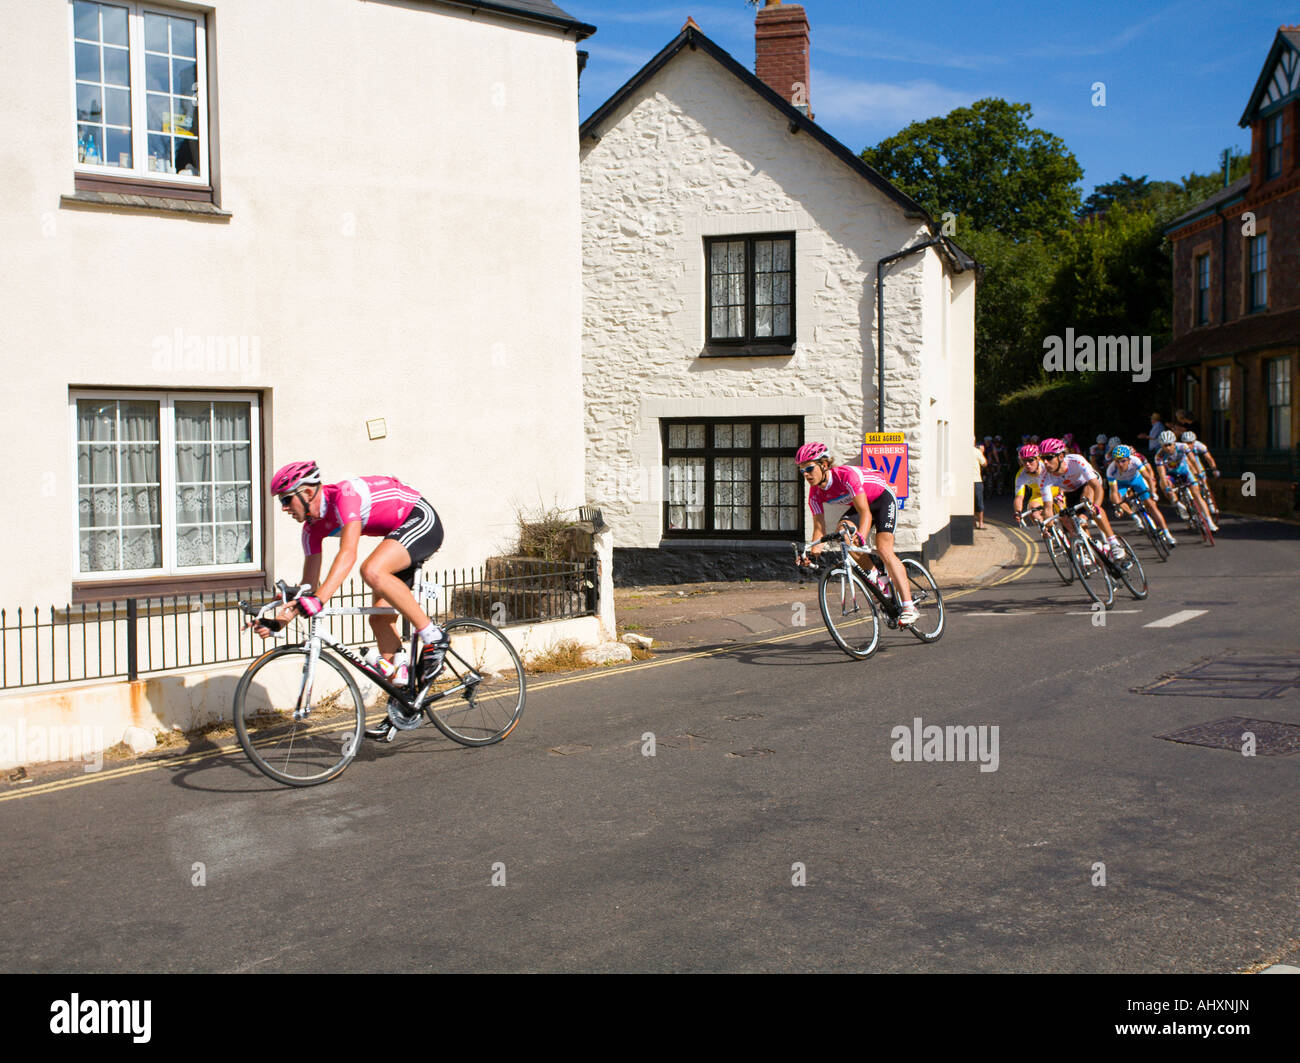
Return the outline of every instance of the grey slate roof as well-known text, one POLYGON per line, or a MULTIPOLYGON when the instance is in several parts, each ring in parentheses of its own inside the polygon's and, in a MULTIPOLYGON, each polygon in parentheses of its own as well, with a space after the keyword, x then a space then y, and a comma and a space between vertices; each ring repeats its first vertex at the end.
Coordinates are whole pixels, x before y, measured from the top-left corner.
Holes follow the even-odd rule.
POLYGON ((576 31, 578 39, 590 36, 596 31, 596 27, 581 22, 569 15, 550 0, 445 0, 458 6, 497 12, 508 15, 512 14, 551 24, 563 29, 576 31))
POLYGON ((1188 211, 1169 222, 1164 228, 1164 232, 1167 234, 1233 200, 1243 196, 1250 184, 1252 174, 1248 173, 1232 182, 1188 211))

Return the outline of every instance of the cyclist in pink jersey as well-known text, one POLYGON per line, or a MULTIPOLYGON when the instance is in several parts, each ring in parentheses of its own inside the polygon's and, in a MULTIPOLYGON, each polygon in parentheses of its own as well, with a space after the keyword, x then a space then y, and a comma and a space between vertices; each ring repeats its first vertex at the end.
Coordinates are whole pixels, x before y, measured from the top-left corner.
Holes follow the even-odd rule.
MULTIPOLYGON (((848 510, 838 523, 839 527, 849 526, 857 536, 854 541, 865 547, 867 533, 875 526, 876 531, 876 549, 901 598, 898 623, 905 626, 916 622, 920 618, 911 596, 911 585, 894 549, 897 502, 888 479, 876 471, 852 466, 834 466, 825 444, 808 443, 798 449, 796 460, 809 488, 809 505, 813 520, 812 539, 818 539, 826 535, 824 507, 847 505, 848 510)), ((810 549, 813 554, 821 553, 822 545, 815 545, 810 549)))
MULTIPOLYGON (((392 606, 416 628, 423 646, 419 664, 421 684, 437 676, 449 644, 444 631, 433 622, 412 593, 415 572, 442 545, 443 531, 437 513, 418 491, 394 478, 379 476, 352 478, 324 486, 315 462, 292 462, 275 473, 271 486, 284 511, 303 525, 302 541, 305 558, 301 582, 314 588, 314 594, 282 607, 275 618, 285 623, 297 614, 315 615, 343 583, 356 563, 361 535, 381 537, 379 545, 361 564, 360 576, 373 591, 375 607, 392 606), (322 582, 322 540, 338 535, 339 550, 322 582)), ((394 615, 369 616, 379 654, 391 664, 402 646, 394 615)), ((392 738, 392 728, 381 726, 369 736, 392 738)), ((265 628, 257 627, 258 634, 271 634, 265 628)))

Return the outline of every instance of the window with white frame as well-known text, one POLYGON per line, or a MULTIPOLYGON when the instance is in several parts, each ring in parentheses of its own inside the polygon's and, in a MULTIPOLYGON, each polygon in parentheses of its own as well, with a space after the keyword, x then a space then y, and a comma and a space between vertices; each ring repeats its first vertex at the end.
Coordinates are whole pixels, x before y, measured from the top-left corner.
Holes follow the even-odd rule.
POLYGON ((204 15, 141 4, 72 0, 71 8, 77 170, 84 173, 175 180, 182 183, 205 184, 208 178, 207 96, 204 15))
POLYGON ((259 401, 254 395, 177 393, 79 393, 70 396, 77 491, 77 579, 254 571, 260 563, 259 401))

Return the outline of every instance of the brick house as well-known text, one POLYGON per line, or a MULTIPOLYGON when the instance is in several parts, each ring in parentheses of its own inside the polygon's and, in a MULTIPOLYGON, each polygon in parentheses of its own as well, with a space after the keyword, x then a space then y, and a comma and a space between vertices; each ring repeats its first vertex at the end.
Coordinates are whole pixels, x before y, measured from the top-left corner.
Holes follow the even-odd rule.
POLYGON ((1232 494, 1234 509, 1283 515, 1295 511, 1295 482, 1300 471, 1300 417, 1292 398, 1292 383, 1300 369, 1300 26, 1283 26, 1278 31, 1239 124, 1252 130, 1251 171, 1166 226, 1173 252, 1173 340, 1155 356, 1155 368, 1172 397, 1172 406, 1188 410, 1228 476, 1253 471, 1258 479, 1256 496, 1232 494))

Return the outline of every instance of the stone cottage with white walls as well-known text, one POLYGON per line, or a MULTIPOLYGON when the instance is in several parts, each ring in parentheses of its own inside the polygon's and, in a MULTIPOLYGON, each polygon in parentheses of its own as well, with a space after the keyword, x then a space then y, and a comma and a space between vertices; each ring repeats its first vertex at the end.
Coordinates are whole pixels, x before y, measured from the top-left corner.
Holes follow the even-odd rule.
POLYGON ((802 7, 776 4, 759 11, 756 25, 757 67, 773 84, 753 75, 689 21, 680 34, 584 123, 580 132, 584 274, 583 371, 587 442, 587 494, 615 528, 617 555, 632 561, 638 550, 786 547, 808 528, 805 493, 791 459, 804 440, 824 440, 838 461, 859 465, 864 432, 903 432, 909 447, 910 495, 899 521, 899 550, 932 557, 974 535, 969 469, 973 416, 974 264, 923 210, 814 122, 808 80, 809 29, 802 7), (884 387, 878 387, 878 313, 883 299, 884 387))

